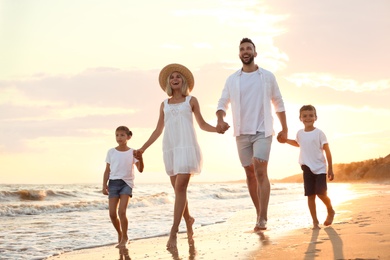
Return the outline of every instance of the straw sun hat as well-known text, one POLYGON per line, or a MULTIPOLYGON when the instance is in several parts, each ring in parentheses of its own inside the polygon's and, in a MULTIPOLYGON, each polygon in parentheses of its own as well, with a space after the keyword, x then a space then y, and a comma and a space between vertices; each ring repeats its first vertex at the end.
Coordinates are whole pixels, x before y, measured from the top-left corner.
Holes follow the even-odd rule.
POLYGON ((164 92, 165 91, 166 91, 167 78, 174 72, 179 72, 186 79, 189 89, 190 93, 191 92, 194 86, 194 79, 193 75, 190 70, 186 67, 180 64, 173 63, 166 66, 162 69, 159 75, 159 83, 164 92))

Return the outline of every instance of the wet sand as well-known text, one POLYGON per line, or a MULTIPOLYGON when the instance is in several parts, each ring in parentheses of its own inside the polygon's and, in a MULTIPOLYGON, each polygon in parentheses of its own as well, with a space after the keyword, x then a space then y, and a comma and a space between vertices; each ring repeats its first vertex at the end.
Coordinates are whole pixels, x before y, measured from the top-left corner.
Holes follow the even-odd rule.
MULTIPOLYGON (((252 210, 239 212, 226 222, 209 226, 205 226, 195 229, 195 246, 188 246, 185 232, 178 234, 178 249, 169 251, 164 248, 169 237, 165 236, 131 241, 125 249, 119 250, 113 246, 109 246, 79 250, 48 258, 52 260, 56 259, 65 260, 106 259, 196 259, 209 260, 216 259, 220 260, 241 259, 390 259, 390 209, 389 205, 390 199, 389 185, 382 185, 375 194, 352 200, 335 206, 336 214, 333 224, 328 227, 321 226, 321 230, 312 230, 309 226, 284 233, 271 230, 273 221, 269 221, 269 230, 259 233, 254 233, 252 220, 253 214, 252 210)), ((301 212, 297 213, 291 212, 291 214, 309 214, 309 212, 301 212)))

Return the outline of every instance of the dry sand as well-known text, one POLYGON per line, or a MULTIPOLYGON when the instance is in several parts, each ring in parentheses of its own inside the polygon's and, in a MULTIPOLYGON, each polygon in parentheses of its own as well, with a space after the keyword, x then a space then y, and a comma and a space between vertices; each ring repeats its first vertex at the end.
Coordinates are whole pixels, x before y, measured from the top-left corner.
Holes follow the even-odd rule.
MULTIPOLYGON (((314 231, 308 227, 281 234, 270 230, 259 234, 251 232, 253 225, 252 221, 253 216, 252 211, 244 211, 237 214, 227 222, 195 229, 195 246, 189 248, 185 233, 178 234, 178 251, 171 252, 165 249, 167 237, 161 237, 137 240, 131 241, 127 248, 121 251, 111 246, 79 250, 48 258, 52 260, 57 259, 63 260, 116 259, 196 259, 200 260, 261 259, 376 259, 390 259, 390 209, 389 205, 390 199, 389 185, 383 185, 375 195, 370 195, 335 206, 336 214, 334 222, 331 226, 314 231)), ((309 214, 309 212, 302 212, 298 214, 309 214)))

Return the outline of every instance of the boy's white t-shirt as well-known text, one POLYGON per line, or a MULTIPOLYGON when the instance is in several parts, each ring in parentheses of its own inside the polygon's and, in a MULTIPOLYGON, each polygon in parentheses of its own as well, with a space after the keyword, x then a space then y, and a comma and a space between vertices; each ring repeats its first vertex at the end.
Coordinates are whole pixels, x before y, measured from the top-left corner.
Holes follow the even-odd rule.
POLYGON ((127 183, 132 189, 134 185, 134 164, 139 161, 133 157, 133 152, 134 150, 130 148, 128 151, 119 151, 115 148, 111 148, 107 153, 106 159, 106 163, 110 163, 110 173, 109 178, 110 180, 117 179, 121 179, 127 183))
POLYGON ((327 170, 327 165, 326 160, 324 154, 323 145, 327 143, 327 139, 324 133, 320 129, 316 128, 312 131, 307 132, 302 129, 298 131, 296 136, 296 140, 300 147, 299 162, 300 165, 305 165, 309 167, 314 174, 326 174, 327 170))

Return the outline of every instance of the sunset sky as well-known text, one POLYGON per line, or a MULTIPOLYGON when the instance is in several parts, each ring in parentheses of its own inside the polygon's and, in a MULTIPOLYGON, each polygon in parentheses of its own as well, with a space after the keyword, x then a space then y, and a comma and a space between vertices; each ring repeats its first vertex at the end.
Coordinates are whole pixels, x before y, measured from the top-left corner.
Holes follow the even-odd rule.
MULTIPOLYGON (((181 63, 191 69, 195 78, 195 88, 191 94, 197 97, 205 120, 214 126, 216 122, 215 110, 226 78, 242 66, 238 56, 239 41, 244 37, 249 37, 256 43, 258 55, 254 62, 275 74, 285 102, 289 129, 289 138, 294 139, 297 131, 304 126, 299 120, 299 108, 306 103, 317 107, 318 119, 315 125, 326 133, 335 163, 346 163, 387 156, 390 152, 390 0, 330 0, 326 1, 296 0, 249 1, 231 0, 218 1, 210 0, 189 1, 183 0, 108 1, 92 0, 77 1, 61 0, 0 0, 0 183, 101 183, 103 174, 107 149, 116 146, 114 131, 117 126, 126 125, 134 132, 128 146, 136 149, 142 146, 156 126, 160 104, 167 97, 158 84, 158 75, 161 68, 170 63, 181 63)), ((238 158, 232 129, 221 135, 202 131, 196 126, 199 141, 204 157, 203 172, 192 181, 224 181, 245 179, 245 175, 238 158)), ((274 139, 269 164, 269 178, 276 179, 299 173, 298 148, 279 143, 274 139)), ((136 183, 168 181, 162 158, 162 136, 144 153, 145 169, 142 174, 136 173, 136 183)), ((274 115, 276 133, 282 128, 274 115)), ((231 110, 226 118, 231 123, 231 110)))

